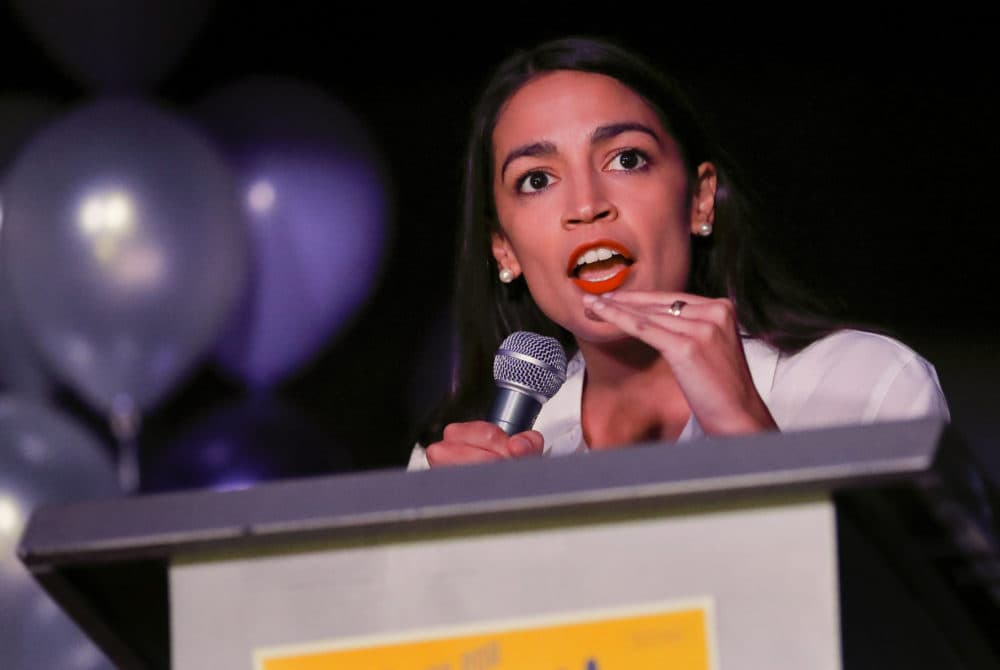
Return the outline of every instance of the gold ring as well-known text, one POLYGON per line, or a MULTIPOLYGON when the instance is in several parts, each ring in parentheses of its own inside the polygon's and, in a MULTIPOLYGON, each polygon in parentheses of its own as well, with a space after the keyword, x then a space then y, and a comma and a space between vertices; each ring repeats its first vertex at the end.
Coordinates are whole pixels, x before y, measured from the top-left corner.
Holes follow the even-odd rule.
POLYGON ((682 300, 677 300, 672 303, 668 309, 668 313, 674 316, 680 316, 683 308, 687 303, 682 300))

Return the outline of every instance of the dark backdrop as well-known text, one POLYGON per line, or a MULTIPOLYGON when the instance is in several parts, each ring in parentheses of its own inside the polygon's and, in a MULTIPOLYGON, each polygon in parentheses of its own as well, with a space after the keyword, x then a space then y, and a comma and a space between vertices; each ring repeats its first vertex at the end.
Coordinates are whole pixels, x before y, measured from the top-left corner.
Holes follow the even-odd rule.
MULTIPOLYGON (((285 74, 319 83, 365 118, 383 148, 393 177, 394 235, 390 257, 375 294, 357 319, 331 339, 313 362, 286 381, 276 392, 319 426, 334 458, 301 459, 281 472, 290 475, 403 465, 416 423, 444 387, 447 342, 443 324, 450 285, 462 148, 468 111, 486 71, 514 46, 569 33, 602 34, 636 47, 687 83, 726 144, 768 202, 784 261, 820 294, 838 302, 848 316, 888 327, 936 363, 957 420, 968 428, 984 457, 996 464, 994 404, 1000 398, 994 378, 1000 368, 996 340, 999 235, 993 213, 997 157, 998 82, 992 62, 995 23, 988 16, 959 11, 902 17, 888 12, 811 9, 809 14, 728 13, 712 5, 676 9, 668 3, 515 3, 335 9, 325 3, 222 0, 181 61, 155 89, 156 97, 182 109, 220 85, 247 74, 285 74)), ((148 468, 185 427, 246 392, 207 362, 147 418, 141 446, 148 468)), ((88 94, 60 70, 10 16, 5 16, 0 40, 6 55, 0 89, 39 93, 73 103, 88 94)), ((265 436, 270 449, 295 451, 301 435, 278 429, 265 436)), ((59 400, 100 432, 104 423, 65 390, 59 400)))

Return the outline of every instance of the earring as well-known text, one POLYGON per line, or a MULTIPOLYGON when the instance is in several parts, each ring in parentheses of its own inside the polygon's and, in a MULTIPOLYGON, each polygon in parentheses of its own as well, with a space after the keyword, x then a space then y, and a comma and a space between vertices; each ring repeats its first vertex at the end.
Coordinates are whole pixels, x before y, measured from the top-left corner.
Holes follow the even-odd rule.
POLYGON ((513 271, 508 268, 504 267, 499 270, 499 278, 502 283, 509 284, 514 279, 514 275, 513 271))
POLYGON ((706 221, 699 225, 698 234, 701 236, 706 237, 712 234, 713 230, 713 227, 711 223, 706 221))

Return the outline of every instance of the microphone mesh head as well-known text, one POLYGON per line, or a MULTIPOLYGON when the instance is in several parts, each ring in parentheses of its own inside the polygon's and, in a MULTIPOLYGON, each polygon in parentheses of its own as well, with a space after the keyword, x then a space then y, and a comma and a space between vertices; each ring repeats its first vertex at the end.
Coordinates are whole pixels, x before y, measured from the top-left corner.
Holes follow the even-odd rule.
POLYGON ((567 364, 565 351, 559 342, 553 338, 526 331, 518 331, 509 335, 501 344, 494 359, 493 372, 495 381, 500 384, 506 383, 525 388, 533 394, 543 396, 546 400, 552 397, 565 381, 567 364))

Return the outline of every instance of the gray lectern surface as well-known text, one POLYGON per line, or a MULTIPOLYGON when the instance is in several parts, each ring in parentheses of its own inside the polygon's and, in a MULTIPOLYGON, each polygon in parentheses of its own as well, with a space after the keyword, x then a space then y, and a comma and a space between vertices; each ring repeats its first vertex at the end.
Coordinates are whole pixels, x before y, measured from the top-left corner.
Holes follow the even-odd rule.
MULTIPOLYGON (((365 544, 443 531, 486 533, 511 521, 557 527, 564 520, 591 514, 630 517, 658 510, 734 504, 767 505, 769 500, 826 495, 836 502, 837 516, 851 520, 837 538, 842 546, 863 544, 900 582, 905 593, 929 617, 923 623, 954 642, 940 654, 957 668, 999 668, 996 630, 1000 630, 1000 549, 997 542, 992 484, 977 476, 953 427, 934 419, 865 426, 708 439, 684 444, 642 444, 626 449, 559 458, 514 461, 410 473, 395 469, 272 482, 236 491, 191 491, 45 507, 35 510, 21 540, 20 557, 43 587, 122 668, 171 668, 169 569, 174 561, 217 560, 220 555, 278 554, 321 542, 365 544)), ((868 646, 877 632, 850 626, 846 619, 862 611, 877 612, 844 591, 845 564, 875 580, 885 576, 841 558, 842 627, 846 641, 868 646)), ((848 669, 862 655, 845 648, 842 663, 848 669)))

